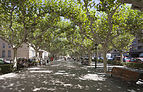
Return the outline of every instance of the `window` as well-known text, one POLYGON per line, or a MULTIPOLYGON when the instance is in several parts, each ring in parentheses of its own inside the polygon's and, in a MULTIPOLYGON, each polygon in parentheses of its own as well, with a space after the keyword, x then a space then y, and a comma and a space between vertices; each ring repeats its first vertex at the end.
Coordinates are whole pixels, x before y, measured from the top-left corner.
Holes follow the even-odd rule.
POLYGON ((9 46, 8 44, 8 48, 11 48, 10 44, 9 46))
POLYGON ((138 40, 138 43, 142 43, 142 40, 138 40))
POLYGON ((5 44, 4 42, 2 47, 5 48, 5 44))
POLYGON ((138 46, 138 49, 142 49, 142 46, 138 46))
POLYGON ((11 50, 8 50, 8 57, 11 57, 11 50))
POLYGON ((2 56, 4 59, 5 55, 5 50, 3 50, 2 52, 2 56))

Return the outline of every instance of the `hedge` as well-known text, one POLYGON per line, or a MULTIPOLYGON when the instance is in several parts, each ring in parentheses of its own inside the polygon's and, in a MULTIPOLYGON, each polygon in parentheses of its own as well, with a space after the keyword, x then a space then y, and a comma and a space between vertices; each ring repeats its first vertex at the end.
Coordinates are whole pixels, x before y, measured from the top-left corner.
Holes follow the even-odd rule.
POLYGON ((122 62, 122 63, 119 61, 107 61, 108 64, 117 65, 123 65, 130 68, 143 69, 143 63, 139 63, 131 62, 122 62))
POLYGON ((117 61, 113 60, 115 61, 108 60, 107 62, 108 64, 117 65, 124 65, 119 61, 117 61))
POLYGON ((103 59, 98 59, 98 62, 103 63, 103 59))
POLYGON ((3 64, 1 65, 0 66, 0 71, 2 74, 9 73, 13 71, 13 64, 3 64))
POLYGON ((126 67, 134 68, 138 69, 142 68, 143 70, 143 63, 138 63, 128 62, 124 64, 126 65, 126 67))

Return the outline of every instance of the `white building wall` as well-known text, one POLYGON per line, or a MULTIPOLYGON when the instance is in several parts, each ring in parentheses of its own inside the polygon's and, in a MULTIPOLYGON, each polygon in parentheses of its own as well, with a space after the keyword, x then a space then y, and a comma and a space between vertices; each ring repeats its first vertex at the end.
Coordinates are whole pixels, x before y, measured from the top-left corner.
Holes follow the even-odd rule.
POLYGON ((36 56, 36 54, 35 50, 31 47, 29 47, 29 58, 32 58, 36 56))
POLYGON ((18 48, 17 53, 17 58, 24 58, 28 59, 29 57, 29 46, 25 43, 24 42, 20 48, 18 48))
POLYGON ((49 54, 47 51, 43 51, 42 59, 43 57, 43 59, 47 59, 49 54))
MULTIPOLYGON (((25 43, 24 42, 20 48, 18 48, 17 53, 17 58, 26 58, 27 59, 32 58, 36 56, 35 50, 31 47, 30 47, 25 43)), ((13 59, 14 54, 13 51, 12 47, 10 47, 10 45, 5 41, 1 39, 0 40, 0 58, 9 59, 13 59), (11 51, 11 57, 8 57, 8 51, 11 51), (2 51, 5 51, 5 57, 2 56, 2 51), (3 48, 3 43, 5 46, 5 48, 3 48)), ((49 53, 46 51, 42 50, 40 51, 43 51, 42 56, 43 59, 46 59, 48 57, 49 53)))

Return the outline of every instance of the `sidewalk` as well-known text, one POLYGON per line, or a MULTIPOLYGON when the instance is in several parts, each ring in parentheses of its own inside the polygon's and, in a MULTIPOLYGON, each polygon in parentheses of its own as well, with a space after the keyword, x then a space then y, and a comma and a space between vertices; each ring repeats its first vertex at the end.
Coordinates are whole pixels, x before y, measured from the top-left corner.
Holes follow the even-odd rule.
POLYGON ((18 73, 11 73, 1 76, 0 77, 0 92, 142 92, 143 88, 143 86, 141 85, 132 85, 118 79, 117 79, 107 76, 106 77, 104 72, 103 74, 103 67, 102 63, 99 63, 97 69, 94 68, 94 65, 90 66, 84 66, 73 61, 69 61, 57 60, 59 61, 54 61, 53 64, 50 64, 46 66, 40 66, 31 68, 27 68, 27 69, 18 73))

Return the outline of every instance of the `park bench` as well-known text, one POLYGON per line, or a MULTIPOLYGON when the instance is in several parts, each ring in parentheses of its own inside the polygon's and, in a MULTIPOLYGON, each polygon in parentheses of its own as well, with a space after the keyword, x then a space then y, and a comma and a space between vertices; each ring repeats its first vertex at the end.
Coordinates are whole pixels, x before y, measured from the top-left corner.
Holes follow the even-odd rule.
POLYGON ((139 78, 142 80, 143 80, 143 73, 141 73, 139 78))
POLYGON ((119 78, 126 81, 133 82, 137 82, 139 79, 143 79, 143 73, 142 73, 135 71, 130 70, 125 68, 113 67, 111 72, 111 76, 119 78))

